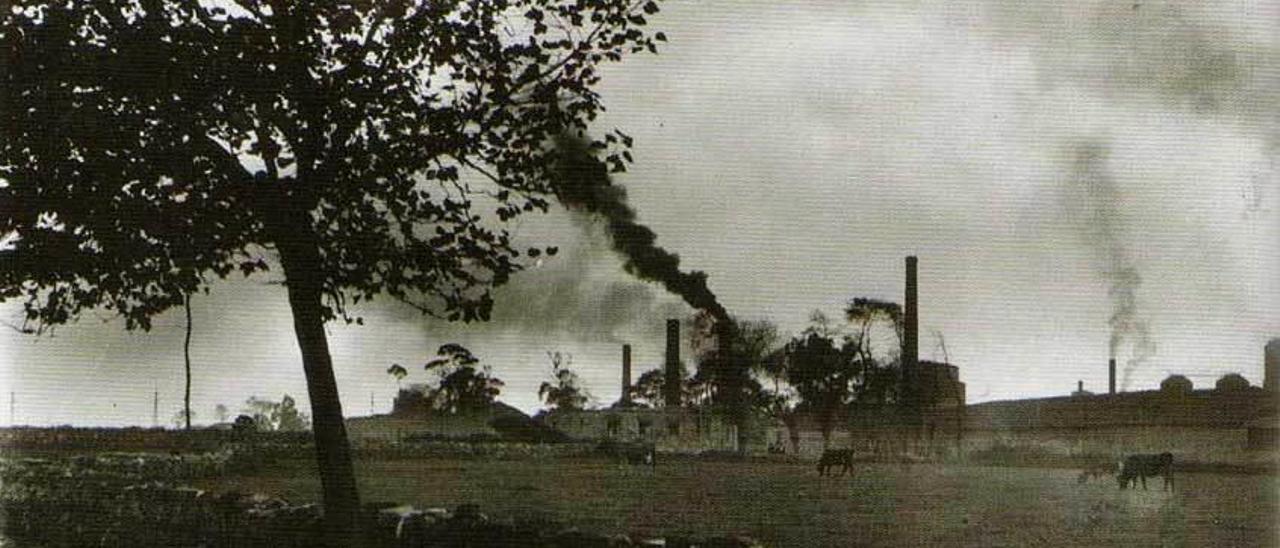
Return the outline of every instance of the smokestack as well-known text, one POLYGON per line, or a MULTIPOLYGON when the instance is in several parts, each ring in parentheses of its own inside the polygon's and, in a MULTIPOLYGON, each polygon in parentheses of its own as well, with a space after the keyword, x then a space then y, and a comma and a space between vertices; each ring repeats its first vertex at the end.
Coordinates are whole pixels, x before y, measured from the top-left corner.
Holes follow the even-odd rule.
POLYGON ((1116 359, 1112 357, 1109 361, 1109 394, 1116 394, 1116 359))
POLYGON ((1083 394, 1083 382, 1082 380, 1078 380, 1078 386, 1077 391, 1078 393, 1083 394))
POLYGON ((679 319, 667 319, 666 356, 664 386, 665 405, 669 408, 678 408, 681 404, 681 377, 679 367, 679 319))
POLYGON ((1280 391, 1280 338, 1273 338, 1266 344, 1264 352, 1264 374, 1263 389, 1274 393, 1280 391))
POLYGON ((910 404, 914 404, 915 378, 918 361, 918 327, 917 304, 917 257, 908 255, 905 259, 906 272, 903 327, 902 372, 905 386, 904 395, 910 404))
POLYGON ((630 403, 631 369, 631 345, 625 343, 622 347, 622 361, 621 394, 620 401, 626 403, 630 403))

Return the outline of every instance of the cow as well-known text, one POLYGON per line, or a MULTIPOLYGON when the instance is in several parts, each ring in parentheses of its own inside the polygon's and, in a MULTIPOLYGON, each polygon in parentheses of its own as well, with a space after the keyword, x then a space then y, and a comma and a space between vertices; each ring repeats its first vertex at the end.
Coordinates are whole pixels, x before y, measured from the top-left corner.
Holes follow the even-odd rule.
POLYGON ((840 467, 839 475, 843 476, 847 473, 852 474, 853 460, 853 451, 848 449, 833 450, 829 449, 824 451, 817 464, 817 470, 820 476, 827 476, 831 468, 836 466, 840 467))
POLYGON ((1130 455, 1120 462, 1117 477, 1120 489, 1126 489, 1131 482, 1135 488, 1140 479, 1144 490, 1147 490, 1146 477, 1162 476, 1164 480, 1164 486, 1166 490, 1171 489, 1173 484, 1173 457, 1171 453, 1166 452, 1159 454, 1144 454, 1130 455))
POLYGON ((1085 465, 1077 479, 1078 483, 1083 484, 1090 480, 1113 474, 1117 472, 1117 464, 1114 462, 1092 462, 1085 465))

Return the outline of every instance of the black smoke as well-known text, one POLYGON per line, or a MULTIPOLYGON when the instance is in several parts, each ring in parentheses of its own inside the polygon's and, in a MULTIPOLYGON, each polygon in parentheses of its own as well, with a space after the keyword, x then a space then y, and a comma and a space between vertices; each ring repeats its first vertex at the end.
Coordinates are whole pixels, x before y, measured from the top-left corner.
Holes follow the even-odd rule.
MULTIPOLYGON (((569 210, 596 217, 603 221, 615 252, 622 258, 624 270, 641 279, 657 282, 711 319, 709 330, 715 342, 700 341, 715 349, 703 356, 698 371, 709 377, 716 386, 715 398, 738 419, 745 417, 744 411, 747 371, 733 350, 736 328, 730 316, 707 285, 707 275, 700 271, 681 271, 679 256, 656 245, 657 236, 651 229, 637 222, 637 213, 627 202, 626 189, 612 183, 607 166, 596 158, 588 140, 566 136, 558 140, 559 161, 557 197, 569 210)), ((705 336, 700 329, 693 329, 695 333, 705 336)))
POLYGON ((729 319, 727 312, 707 286, 707 275, 700 271, 681 271, 679 256, 656 245, 657 236, 651 229, 637 222, 637 213, 627 202, 626 188, 612 184, 606 165, 595 157, 589 143, 584 139, 565 136, 556 141, 559 152, 557 198, 569 210, 594 216, 603 221, 614 250, 623 260, 623 267, 629 273, 641 279, 661 283, 668 291, 679 296, 693 308, 706 311, 718 320, 727 324, 729 319))

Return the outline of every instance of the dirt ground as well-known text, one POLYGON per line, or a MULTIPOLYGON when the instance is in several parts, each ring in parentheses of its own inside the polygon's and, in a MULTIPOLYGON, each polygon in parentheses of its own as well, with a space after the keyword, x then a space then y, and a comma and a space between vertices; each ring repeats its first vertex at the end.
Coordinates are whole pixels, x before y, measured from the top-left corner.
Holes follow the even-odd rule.
MULTIPOLYGON (((662 461, 655 471, 602 462, 502 462, 429 459, 361 462, 358 466, 363 500, 409 503, 422 507, 449 507, 474 502, 491 515, 509 517, 547 517, 592 531, 652 535, 746 534, 773 546, 902 546, 913 545, 1014 546, 1280 546, 1277 497, 1280 478, 1262 475, 1180 474, 1173 492, 1162 491, 1160 479, 1149 483, 1150 490, 1120 491, 1112 478, 1077 484, 1078 470, 934 465, 860 465, 852 478, 820 478, 809 464, 662 461)), ((299 501, 318 500, 319 486, 308 462, 301 461, 200 486, 207 489, 264 492, 299 501)))

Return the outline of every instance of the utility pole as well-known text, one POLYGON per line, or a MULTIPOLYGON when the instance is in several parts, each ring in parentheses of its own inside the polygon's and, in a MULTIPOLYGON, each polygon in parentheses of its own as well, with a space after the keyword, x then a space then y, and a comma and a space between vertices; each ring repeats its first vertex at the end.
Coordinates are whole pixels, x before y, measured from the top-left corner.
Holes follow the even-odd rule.
POLYGON ((152 427, 155 428, 159 426, 158 415, 158 388, 153 390, 153 406, 152 427))
POLYGON ((371 416, 375 413, 374 398, 374 393, 372 390, 370 393, 370 408, 369 406, 371 416))
POLYGON ((15 413, 15 392, 11 390, 10 394, 9 419, 9 426, 11 427, 16 426, 15 413))

